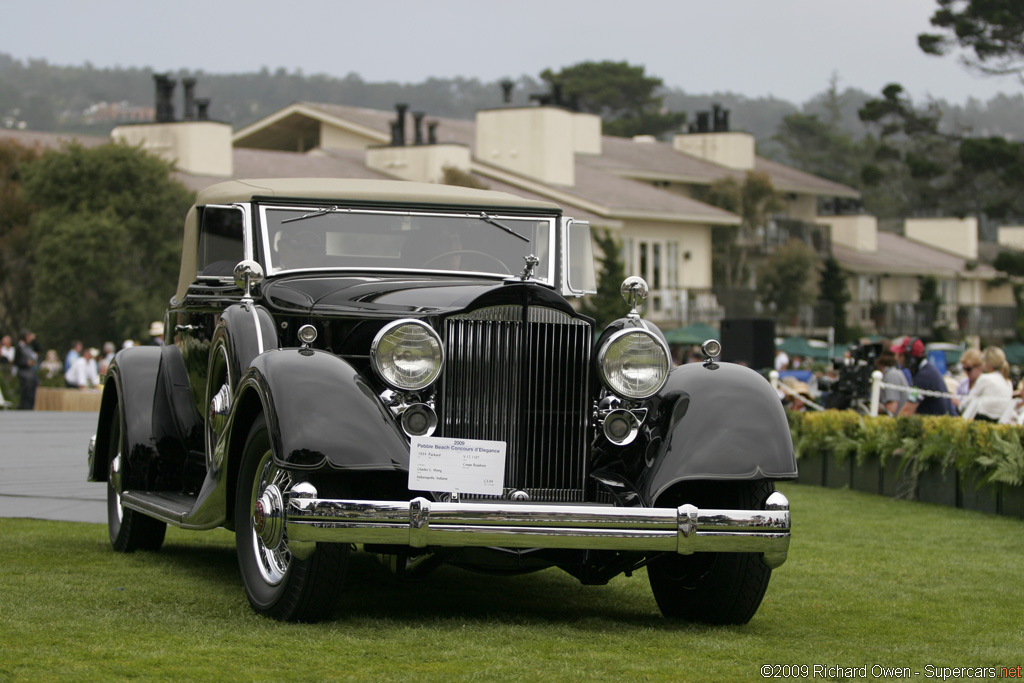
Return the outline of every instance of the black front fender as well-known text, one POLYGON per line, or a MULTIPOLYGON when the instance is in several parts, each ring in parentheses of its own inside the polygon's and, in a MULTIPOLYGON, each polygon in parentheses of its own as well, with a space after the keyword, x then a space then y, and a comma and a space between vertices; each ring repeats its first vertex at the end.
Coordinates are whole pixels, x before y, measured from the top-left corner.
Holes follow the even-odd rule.
POLYGON ((665 439, 656 450, 651 465, 640 482, 641 493, 645 500, 653 501, 672 484, 686 480, 728 480, 791 479, 796 477, 797 470, 790 431, 783 407, 774 389, 761 375, 745 367, 729 363, 704 364, 693 363, 674 368, 660 395, 665 439))
POLYGON ((409 442, 387 407, 382 403, 374 390, 349 363, 330 353, 312 350, 283 349, 267 352, 255 358, 243 377, 239 387, 240 405, 251 404, 253 391, 259 396, 279 464, 292 468, 313 469, 329 465, 339 469, 378 470, 408 470, 409 442))
POLYGON ((124 419, 122 426, 123 456, 138 467, 143 463, 155 462, 157 453, 153 436, 152 414, 160 365, 161 346, 135 346, 118 352, 111 364, 106 378, 97 427, 95 448, 88 475, 89 481, 106 481, 108 477, 108 456, 111 446, 108 442, 112 420, 120 420, 123 413, 124 419))

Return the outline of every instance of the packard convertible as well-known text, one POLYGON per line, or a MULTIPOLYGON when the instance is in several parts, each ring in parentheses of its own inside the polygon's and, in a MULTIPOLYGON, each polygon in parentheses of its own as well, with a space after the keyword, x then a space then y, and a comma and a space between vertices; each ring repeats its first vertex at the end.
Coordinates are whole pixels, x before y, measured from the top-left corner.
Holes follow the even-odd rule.
POLYGON ((790 504, 774 483, 797 476, 792 444, 782 405, 768 382, 751 369, 718 360, 721 344, 712 338, 702 346, 707 360, 674 368, 664 335, 638 314, 648 290, 640 277, 625 280, 623 317, 601 331, 568 302, 595 290, 589 225, 564 216, 557 205, 496 192, 398 181, 283 179, 229 181, 206 188, 186 216, 179 282, 164 318, 166 345, 130 347, 117 354, 110 367, 89 459, 89 481, 107 482, 110 542, 117 552, 159 549, 168 524, 194 530, 233 529, 242 581, 252 609, 279 620, 310 621, 329 617, 336 608, 350 552, 364 551, 384 557, 381 567, 410 579, 446 563, 485 573, 520 573, 557 566, 587 585, 645 568, 658 606, 666 617, 713 623, 746 623, 759 608, 773 569, 785 562, 790 539, 790 504))

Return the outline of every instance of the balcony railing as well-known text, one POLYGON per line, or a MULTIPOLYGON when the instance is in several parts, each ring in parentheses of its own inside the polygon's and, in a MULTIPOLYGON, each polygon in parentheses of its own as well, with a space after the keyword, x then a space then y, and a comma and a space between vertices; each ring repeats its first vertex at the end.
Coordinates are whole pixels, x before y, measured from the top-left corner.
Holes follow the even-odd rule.
POLYGON ((873 327, 877 334, 892 337, 907 335, 923 337, 933 337, 937 327, 944 327, 956 334, 979 336, 983 339, 998 342, 1016 336, 1017 309, 1012 306, 981 305, 975 306, 958 306, 946 304, 937 306, 933 303, 911 302, 882 303, 861 301, 849 304, 847 308, 849 321, 867 330, 873 327))
POLYGON ((752 248, 766 254, 786 244, 792 239, 796 239, 812 247, 821 258, 831 257, 831 240, 829 226, 788 218, 773 218, 764 226, 742 231, 737 240, 738 245, 752 248))

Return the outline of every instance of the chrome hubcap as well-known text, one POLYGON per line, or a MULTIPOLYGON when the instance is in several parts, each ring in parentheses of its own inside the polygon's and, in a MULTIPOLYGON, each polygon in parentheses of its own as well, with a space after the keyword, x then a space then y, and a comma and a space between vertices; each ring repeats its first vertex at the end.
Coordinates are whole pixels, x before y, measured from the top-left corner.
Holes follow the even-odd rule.
POLYGON ((250 520, 250 531, 255 559, 263 580, 270 585, 276 585, 284 579, 290 564, 292 556, 289 550, 284 525, 284 508, 282 491, 287 489, 290 484, 290 477, 288 473, 279 469, 274 465, 271 452, 269 450, 263 457, 258 468, 252 494, 252 504, 250 520))

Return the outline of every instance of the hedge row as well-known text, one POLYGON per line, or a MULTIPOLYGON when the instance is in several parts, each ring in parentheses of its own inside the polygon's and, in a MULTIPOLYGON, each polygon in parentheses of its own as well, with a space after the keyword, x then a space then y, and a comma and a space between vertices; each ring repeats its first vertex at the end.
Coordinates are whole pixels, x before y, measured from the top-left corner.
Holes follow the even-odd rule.
POLYGON ((1024 427, 996 424, 953 417, 916 416, 895 418, 863 416, 851 411, 831 411, 809 413, 787 412, 802 482, 831 486, 844 486, 898 497, 913 498, 1021 516, 1016 501, 1024 499, 1024 427), (933 493, 936 487, 948 493, 933 493))

